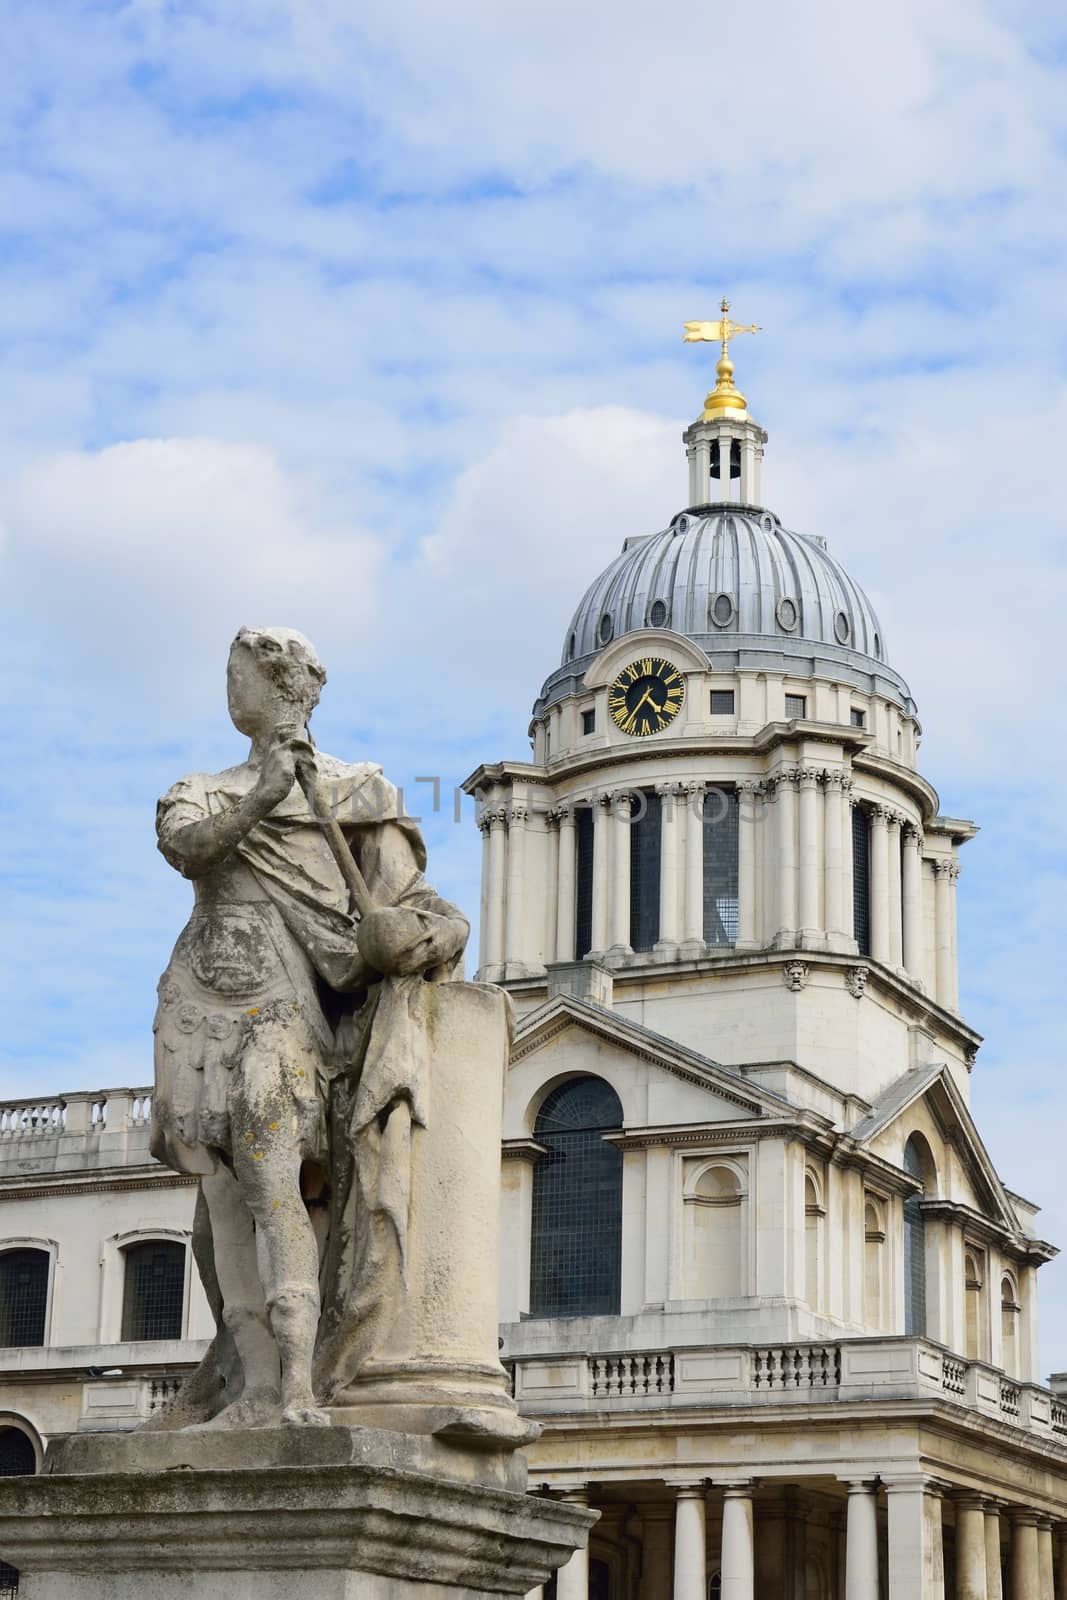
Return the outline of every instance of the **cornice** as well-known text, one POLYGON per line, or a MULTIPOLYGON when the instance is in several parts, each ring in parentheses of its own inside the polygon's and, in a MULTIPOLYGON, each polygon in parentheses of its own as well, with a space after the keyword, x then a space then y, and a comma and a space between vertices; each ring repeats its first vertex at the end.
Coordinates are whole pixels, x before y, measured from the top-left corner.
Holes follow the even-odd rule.
POLYGON ((41 1198, 59 1198, 74 1195, 145 1190, 146 1189, 195 1187, 199 1180, 195 1177, 176 1173, 162 1167, 141 1167, 130 1169, 98 1169, 86 1168, 72 1169, 68 1178, 54 1172, 46 1174, 20 1174, 0 1178, 0 1199, 8 1201, 28 1201, 41 1198))
POLYGON ((936 1197, 920 1202, 923 1213, 938 1220, 950 1221, 981 1242, 996 1245, 1001 1251, 1018 1260, 1050 1261, 1060 1253, 1058 1248, 1045 1241, 1029 1237, 1007 1228, 962 1202, 936 1197))
POLYGON ((918 805, 924 827, 931 828, 937 815, 940 802, 937 792, 932 785, 917 772, 872 749, 868 749, 854 756, 853 767, 855 774, 867 773, 904 790, 918 805))

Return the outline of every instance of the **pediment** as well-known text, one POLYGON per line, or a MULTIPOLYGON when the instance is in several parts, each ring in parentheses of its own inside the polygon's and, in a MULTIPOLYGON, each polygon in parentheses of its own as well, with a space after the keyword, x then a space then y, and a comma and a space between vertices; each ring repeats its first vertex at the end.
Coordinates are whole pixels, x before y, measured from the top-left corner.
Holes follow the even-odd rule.
POLYGON ((510 1058, 509 1135, 522 1136, 515 1119, 524 1115, 530 1096, 546 1083, 581 1071, 605 1078, 620 1093, 627 1126, 659 1126, 707 1122, 733 1122, 766 1117, 785 1118, 795 1110, 787 1100, 746 1080, 742 1075, 604 1008, 572 997, 559 997, 524 1018, 514 1036, 510 1058))

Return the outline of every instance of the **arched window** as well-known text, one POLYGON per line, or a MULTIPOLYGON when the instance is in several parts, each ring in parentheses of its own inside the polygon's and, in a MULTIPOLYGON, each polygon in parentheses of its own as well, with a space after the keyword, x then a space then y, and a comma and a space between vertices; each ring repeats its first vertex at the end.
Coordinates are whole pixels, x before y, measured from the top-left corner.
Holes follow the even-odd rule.
POLYGON ((537 1317, 618 1314, 620 1304, 621 1267, 622 1154, 600 1137, 603 1131, 622 1128, 622 1105, 610 1084, 589 1075, 562 1083, 548 1094, 535 1121, 534 1138, 547 1149, 534 1168, 531 1256, 531 1313, 537 1317))
POLYGON ((964 1257, 965 1327, 965 1354, 969 1360, 978 1360, 983 1356, 982 1319, 982 1297, 984 1276, 982 1255, 977 1251, 967 1250, 964 1257))
POLYGON ((0 1258, 0 1347, 9 1348, 14 1347, 43 1346, 45 1339, 50 1260, 48 1251, 30 1248, 8 1250, 0 1258))
POLYGON ((32 1440, 21 1428, 10 1426, 0 1426, 0 1477, 34 1475, 37 1471, 37 1457, 32 1440))
POLYGON ((805 1196, 805 1298, 810 1308, 816 1310, 820 1309, 823 1250, 823 1228, 825 1213, 815 1175, 809 1172, 805 1176, 804 1192, 805 1196))
POLYGON ((927 1336, 926 1250, 925 1219, 922 1209, 923 1195, 932 1196, 936 1189, 936 1180, 931 1156, 925 1140, 920 1134, 911 1134, 903 1151, 903 1169, 923 1184, 923 1192, 908 1195, 903 1204, 904 1224, 905 1334, 912 1336, 927 1336))
POLYGON ((852 811, 853 925, 853 935, 857 943, 859 954, 870 955, 870 821, 868 813, 859 805, 854 805, 852 811))
POLYGON ((715 788, 705 794, 703 805, 703 875, 703 932, 705 943, 715 947, 733 947, 738 936, 738 897, 739 797, 737 791, 715 788))
POLYGON ((1011 1276, 1005 1273, 1001 1283, 1001 1331, 1002 1365, 1004 1371, 1010 1376, 1015 1377, 1019 1376, 1018 1358, 1018 1329, 1020 1306, 1017 1287, 1011 1276))
POLYGON ((685 1218, 685 1296, 692 1299, 713 1299, 734 1298, 744 1294, 744 1194, 740 1178, 731 1167, 716 1165, 703 1172, 691 1190, 684 1196, 685 1218))
POLYGON ((125 1250, 125 1266, 122 1329, 122 1341, 176 1340, 182 1337, 184 1301, 185 1247, 182 1243, 158 1240, 128 1246, 125 1250))
POLYGON ((870 1329, 881 1329, 883 1325, 883 1269, 885 1234, 884 1223, 878 1206, 872 1199, 865 1202, 864 1225, 865 1235, 864 1258, 864 1324, 870 1329))

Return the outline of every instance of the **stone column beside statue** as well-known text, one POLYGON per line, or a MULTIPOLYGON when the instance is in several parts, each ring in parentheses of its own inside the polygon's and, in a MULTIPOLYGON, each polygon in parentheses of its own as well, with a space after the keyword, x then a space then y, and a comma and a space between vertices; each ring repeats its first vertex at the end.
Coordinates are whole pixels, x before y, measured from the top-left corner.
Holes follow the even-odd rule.
POLYGON ((159 803, 156 834, 165 859, 194 885, 194 907, 158 986, 152 1150, 162 1163, 199 1180, 193 1249, 218 1331, 201 1365, 168 1408, 135 1434, 81 1434, 52 1441, 43 1477, 0 1480, 0 1556, 22 1572, 21 1600, 194 1600, 355 1599, 526 1595, 585 1545, 594 1512, 527 1496, 523 1446, 540 1430, 519 1416, 498 1356, 497 1275, 501 1113, 509 1034, 509 1000, 497 986, 462 982, 467 919, 426 883, 423 840, 378 766, 343 763, 316 750, 308 726, 326 675, 311 644, 292 629, 241 629, 230 652, 227 695, 233 723, 252 741, 247 760, 219 774, 182 778, 159 803))

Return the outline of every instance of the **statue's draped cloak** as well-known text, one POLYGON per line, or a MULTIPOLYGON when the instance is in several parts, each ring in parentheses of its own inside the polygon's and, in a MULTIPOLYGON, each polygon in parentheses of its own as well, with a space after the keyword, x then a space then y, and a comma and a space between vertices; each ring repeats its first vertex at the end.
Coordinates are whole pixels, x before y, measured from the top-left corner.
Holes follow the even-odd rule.
MULTIPOLYGON (((469 927, 457 908, 438 897, 422 876, 426 851, 416 824, 399 815, 398 793, 374 764, 349 765, 318 754, 319 793, 341 825, 376 905, 395 909, 377 930, 375 949, 388 959, 391 975, 368 986, 359 948, 360 921, 349 911, 348 892, 325 837, 299 787, 237 844, 231 855, 249 870, 264 898, 226 900, 225 863, 180 938, 162 980, 157 1018, 157 1092, 153 1112, 152 1152, 169 1165, 205 1176, 228 1154, 228 1103, 257 1055, 267 1052, 291 1088, 304 1155, 326 1168, 330 1187, 329 1232, 322 1260, 322 1306, 316 1388, 332 1394, 349 1382, 383 1331, 385 1311, 404 1275, 412 1126, 426 1126, 429 1116, 426 974, 449 978, 462 953, 469 927), (335 1029, 322 1005, 322 988, 333 992, 341 1019, 335 1029)), ((157 829, 161 851, 181 870, 181 859, 169 846, 182 827, 231 810, 252 789, 258 775, 246 766, 215 775, 193 774, 174 785, 158 804, 157 829)))

